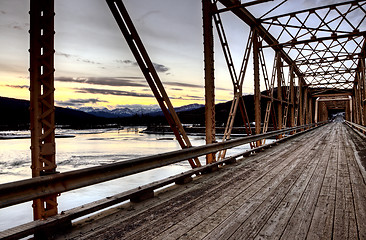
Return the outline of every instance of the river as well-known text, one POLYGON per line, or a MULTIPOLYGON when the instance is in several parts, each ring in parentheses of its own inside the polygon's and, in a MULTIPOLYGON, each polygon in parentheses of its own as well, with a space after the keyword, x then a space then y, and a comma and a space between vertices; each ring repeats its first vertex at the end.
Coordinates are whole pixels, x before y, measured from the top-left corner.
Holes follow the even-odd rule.
MULTIPOLYGON (((56 138, 56 153, 57 171, 63 172, 137 158, 180 149, 179 145, 173 135, 146 134, 142 133, 143 127, 127 127, 122 130, 114 129, 80 130, 71 130, 57 129, 55 134, 66 135, 72 135, 75 137, 69 138, 56 138)), ((183 162, 138 174, 114 180, 88 187, 64 193, 58 198, 59 212, 112 195, 158 180, 183 172, 190 169, 189 162, 183 162)), ((0 132, 0 136, 8 136, 9 139, 0 140, 0 183, 4 183, 26 179, 31 177, 31 168, 30 139, 18 137, 29 135, 28 131, 13 131, 11 132, 0 132)), ((18 205, 0 209, 0 231, 31 221, 32 221, 32 212, 31 201, 18 205)), ((189 136, 193 146, 199 146, 205 144, 204 136, 189 136)), ((246 145, 228 151, 227 156, 246 150, 250 147, 246 145)), ((203 158, 199 160, 204 163, 205 159, 203 158)))

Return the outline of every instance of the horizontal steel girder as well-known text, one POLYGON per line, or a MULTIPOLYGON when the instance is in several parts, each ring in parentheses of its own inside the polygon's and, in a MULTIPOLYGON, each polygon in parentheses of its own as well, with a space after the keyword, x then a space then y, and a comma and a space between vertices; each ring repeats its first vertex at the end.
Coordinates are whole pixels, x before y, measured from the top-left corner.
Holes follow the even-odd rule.
POLYGON ((254 135, 218 143, 211 144, 179 150, 161 154, 124 161, 107 165, 99 166, 52 175, 33 178, 0 185, 0 208, 6 207, 49 195, 56 194, 84 187, 103 182, 145 171, 183 161, 188 159, 231 148, 252 142, 286 133, 305 128, 315 126, 315 124, 288 128, 263 134, 254 135))

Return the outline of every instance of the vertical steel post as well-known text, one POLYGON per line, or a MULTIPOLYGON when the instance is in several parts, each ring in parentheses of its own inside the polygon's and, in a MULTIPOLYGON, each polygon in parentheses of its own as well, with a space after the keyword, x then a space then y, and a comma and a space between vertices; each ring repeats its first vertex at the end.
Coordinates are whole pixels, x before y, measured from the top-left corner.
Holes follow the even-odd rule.
POLYGON ((310 124, 313 123, 313 112, 312 107, 313 103, 312 105, 312 99, 310 95, 308 98, 308 123, 306 124, 310 124))
POLYGON ((328 111, 327 104, 325 102, 321 102, 322 106, 321 115, 321 119, 322 123, 323 121, 327 121, 328 119, 328 111))
POLYGON ((362 90, 363 96, 362 102, 363 104, 363 109, 364 125, 366 125, 366 87, 365 70, 365 58, 363 57, 361 58, 360 59, 360 67, 361 65, 360 74, 360 80, 358 81, 361 81, 363 86, 363 92, 362 90))
POLYGON ((290 70, 290 107, 290 127, 294 127, 295 125, 295 100, 294 102, 295 97, 294 80, 294 76, 293 67, 291 67, 290 70))
POLYGON ((348 107, 349 111, 348 110, 349 113, 349 121, 353 122, 353 117, 352 104, 353 100, 352 102, 352 96, 349 96, 349 100, 350 98, 348 107))
POLYGON ((349 103, 346 103, 345 108, 345 120, 350 121, 350 108, 349 103))
POLYGON ((359 123, 360 125, 364 125, 363 120, 363 115, 362 98, 362 92, 361 88, 362 88, 360 80, 357 85, 359 87, 357 88, 358 94, 357 92, 358 102, 359 118, 359 123))
POLYGON ((303 107, 303 84, 302 77, 300 77, 298 78, 299 84, 298 82, 299 88, 299 94, 298 98, 299 102, 299 111, 298 109, 299 119, 300 125, 304 125, 303 107))
POLYGON ((303 113, 304 123, 307 124, 308 124, 308 89, 309 88, 305 87, 304 92, 303 107, 303 113))
MULTIPOLYGON (((213 29, 213 21, 212 23, 213 11, 212 13, 213 8, 211 0, 202 0, 203 22, 203 32, 204 54, 204 64, 205 68, 204 72, 205 76, 205 122, 206 140, 206 144, 214 143, 216 141, 215 138, 215 94, 214 90, 215 86, 214 81, 214 52, 213 29)), ((207 164, 211 163, 215 161, 215 154, 209 154, 206 158, 206 162, 207 164)))
MULTIPOLYGON (((261 131, 261 103, 260 105, 261 97, 260 86, 259 65, 259 49, 258 34, 256 28, 252 29, 253 33, 253 55, 254 75, 254 97, 255 117, 255 133, 260 135, 261 131)), ((257 141, 256 143, 257 147, 261 145, 261 141, 257 141)))
POLYGON ((353 100, 354 104, 353 107, 355 115, 354 120, 355 120, 354 122, 358 124, 360 123, 359 118, 360 120, 359 115, 359 110, 358 105, 359 107, 358 89, 358 84, 359 83, 355 82, 353 90, 354 92, 354 102, 353 100))
POLYGON ((318 121, 318 115, 319 101, 320 98, 319 97, 316 99, 315 106, 315 115, 314 120, 316 124, 318 121))
MULTIPOLYGON (((278 119, 277 127, 279 130, 283 128, 282 123, 283 125, 283 118, 282 99, 282 63, 281 56, 280 52, 277 52, 276 65, 277 71, 276 69, 277 77, 277 98, 279 101, 277 104, 277 121, 278 119)), ((282 134, 278 136, 278 138, 282 138, 282 134)))
MULTIPOLYGON (((54 14, 54 0, 30 0, 30 70, 30 127, 31 133, 32 177, 47 175, 56 173, 55 146, 54 94, 54 14)), ((42 219, 57 214, 57 201, 56 196, 51 196, 40 199, 34 200, 33 205, 34 219, 42 219)))

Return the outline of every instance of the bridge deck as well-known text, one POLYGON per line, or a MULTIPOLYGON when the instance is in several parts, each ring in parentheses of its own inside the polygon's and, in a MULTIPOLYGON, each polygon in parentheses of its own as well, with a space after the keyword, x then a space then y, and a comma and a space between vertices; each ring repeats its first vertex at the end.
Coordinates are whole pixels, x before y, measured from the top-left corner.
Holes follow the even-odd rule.
POLYGON ((114 209, 76 225, 70 233, 66 233, 60 238, 93 239, 281 239, 366 239, 366 188, 362 163, 366 159, 362 149, 366 149, 366 145, 362 139, 341 123, 333 123, 309 132, 284 143, 250 157, 231 166, 223 168, 217 172, 204 175, 183 186, 174 186, 158 194, 155 198, 136 204, 135 203, 114 209))

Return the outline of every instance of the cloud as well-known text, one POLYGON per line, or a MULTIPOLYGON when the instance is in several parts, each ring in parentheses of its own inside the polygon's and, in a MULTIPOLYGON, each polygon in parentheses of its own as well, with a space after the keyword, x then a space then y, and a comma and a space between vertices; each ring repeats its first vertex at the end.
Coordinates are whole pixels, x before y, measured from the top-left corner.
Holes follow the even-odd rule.
POLYGON ((6 14, 8 13, 2 10, 0 10, 0 14, 6 14))
MULTIPOLYGON (((194 84, 178 82, 165 82, 162 84, 169 86, 185 87, 192 88, 198 88, 202 89, 205 87, 202 85, 194 84)), ((232 91, 231 89, 225 88, 216 87, 215 89, 217 90, 232 91)), ((174 90, 178 90, 179 89, 173 88, 172 89, 174 90)))
POLYGON ((135 80, 140 80, 144 78, 140 77, 100 77, 80 78, 62 77, 58 77, 57 79, 56 77, 56 81, 63 82, 86 83, 84 84, 101 85, 109 86, 126 87, 126 86, 133 87, 145 87, 148 85, 144 82, 138 82, 135 80))
POLYGON ((6 85, 4 86, 12 88, 25 89, 29 89, 29 86, 27 85, 6 85))
MULTIPOLYGON (((154 63, 153 64, 153 65, 155 69, 157 72, 166 73, 170 70, 170 68, 162 64, 154 63)), ((138 63, 136 61, 128 60, 115 60, 115 62, 129 65, 138 66, 138 63)))
POLYGON ((187 83, 175 82, 165 82, 163 83, 164 85, 173 86, 183 87, 196 88, 203 88, 203 86, 202 85, 192 84, 187 83))
POLYGON ((23 31, 24 30, 28 30, 29 28, 29 24, 27 23, 12 22, 12 23, 7 24, 3 25, 6 26, 8 28, 19 30, 23 31))
POLYGON ((100 65, 103 63, 97 62, 92 60, 79 57, 79 56, 66 53, 60 52, 56 51, 58 52, 55 52, 55 55, 64 57, 69 59, 72 58, 76 58, 76 61, 81 62, 87 63, 90 64, 100 65))
POLYGON ((128 64, 137 65, 137 62, 136 62, 129 60, 115 60, 115 62, 124 64, 128 64))
POLYGON ((104 102, 104 103, 108 102, 108 101, 96 99, 97 98, 92 98, 88 99, 70 99, 66 101, 56 101, 57 105, 62 106, 71 106, 76 107, 83 106, 85 104, 90 103, 94 104, 104 102))
POLYGON ((102 63, 98 62, 97 62, 87 59, 78 58, 76 61, 81 62, 92 64, 96 64, 99 65, 102 63))
POLYGON ((153 63, 154 66, 157 72, 161 72, 164 73, 170 70, 169 69, 169 68, 164 65, 155 63, 153 63))
POLYGON ((171 99, 186 100, 204 100, 204 97, 200 96, 195 96, 187 95, 183 95, 185 96, 174 97, 170 97, 171 99))
POLYGON ((148 94, 140 93, 125 91, 117 90, 103 89, 85 88, 79 88, 75 90, 78 93, 89 93, 94 94, 111 95, 122 96, 141 97, 155 97, 151 94, 148 94))
POLYGON ((73 55, 61 52, 56 51, 55 54, 55 55, 62 56, 66 58, 68 58, 75 57, 73 55))
POLYGON ((149 11, 137 19, 135 20, 140 22, 143 21, 151 15, 158 14, 161 12, 157 10, 151 10, 153 11, 149 11))

